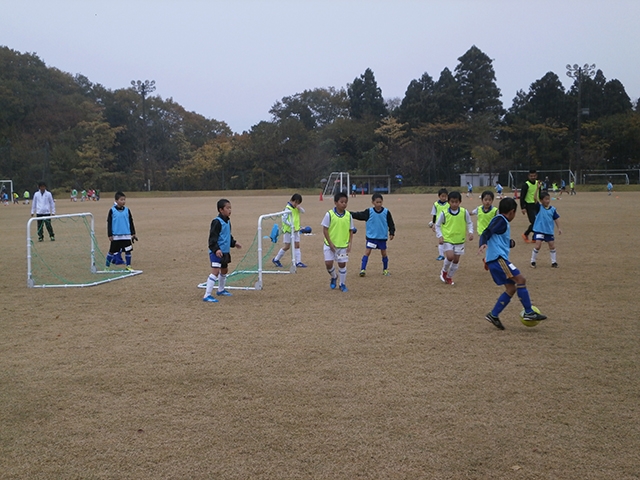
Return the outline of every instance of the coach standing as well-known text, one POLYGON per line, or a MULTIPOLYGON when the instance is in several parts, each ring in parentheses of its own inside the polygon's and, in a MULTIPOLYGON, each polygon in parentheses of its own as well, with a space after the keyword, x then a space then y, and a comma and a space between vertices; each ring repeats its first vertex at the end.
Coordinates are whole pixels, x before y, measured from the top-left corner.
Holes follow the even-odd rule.
POLYGON ((520 194, 520 204, 523 215, 526 213, 530 223, 527 229, 522 235, 523 240, 527 243, 531 243, 528 236, 533 230, 533 225, 535 221, 537 211, 536 209, 535 194, 538 182, 537 177, 537 172, 535 169, 531 169, 528 175, 528 179, 522 186, 520 194))
MULTIPOLYGON (((31 216, 44 217, 55 215, 55 204, 51 193, 46 189, 46 185, 43 181, 38 183, 39 190, 33 195, 32 203, 31 216)), ((46 227, 51 241, 55 241, 54 231, 53 230, 50 219, 45 220, 38 220, 37 225, 38 241, 42 242, 44 237, 43 222, 46 227)))

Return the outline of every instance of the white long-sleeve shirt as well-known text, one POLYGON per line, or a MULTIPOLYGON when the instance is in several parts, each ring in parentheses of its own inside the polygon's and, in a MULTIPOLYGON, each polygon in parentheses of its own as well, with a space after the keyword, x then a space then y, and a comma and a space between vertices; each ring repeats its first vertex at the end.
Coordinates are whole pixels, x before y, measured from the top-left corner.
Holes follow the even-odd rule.
POLYGON ((46 189, 43 194, 39 189, 33 196, 32 201, 32 205, 31 214, 43 215, 55 215, 55 204, 51 193, 46 189))

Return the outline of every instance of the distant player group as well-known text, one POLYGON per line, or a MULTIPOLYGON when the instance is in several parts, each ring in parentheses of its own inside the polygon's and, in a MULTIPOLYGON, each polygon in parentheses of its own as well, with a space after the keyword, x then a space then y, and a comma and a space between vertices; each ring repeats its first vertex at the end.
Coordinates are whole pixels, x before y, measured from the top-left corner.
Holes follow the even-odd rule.
MULTIPOLYGON (((517 209, 516 199, 509 197, 502 198, 498 207, 493 206, 494 192, 486 191, 481 194, 482 205, 469 212, 461 206, 462 196, 460 192, 441 189, 433 206, 429 227, 434 230, 438 243, 438 261, 444 261, 438 278, 447 285, 454 285, 453 279, 458 269, 461 256, 465 253, 465 242, 473 240, 474 228, 471 216, 477 216, 477 232, 480 236, 478 254, 484 255, 484 268, 489 271, 494 282, 505 289, 485 318, 498 329, 505 330, 499 316, 516 293, 524 309, 521 315, 523 323, 530 326, 548 318, 532 305, 524 276, 509 259, 509 252, 515 245, 510 234, 510 223, 515 217, 517 209)), ((360 212, 347 211, 349 196, 345 191, 334 195, 334 207, 326 213, 321 223, 323 231, 323 253, 326 270, 330 277, 329 287, 346 293, 347 264, 355 231, 354 219, 366 222, 365 252, 361 260, 360 276, 365 277, 371 252, 377 249, 381 253, 382 275, 389 276, 389 259, 387 253, 387 242, 394 239, 396 228, 391 212, 383 205, 383 196, 377 193, 372 196, 372 207, 360 212)), ((523 236, 527 243, 535 243, 530 264, 535 269, 542 242, 549 243, 552 268, 558 268, 554 240, 554 225, 559 228, 557 210, 550 205, 550 196, 536 179, 536 173, 531 171, 528 189, 524 188, 521 200, 523 214, 528 214, 531 224, 523 236), (533 241, 527 238, 533 232, 533 241)), ((225 281, 231 259, 229 249, 242 247, 232 236, 230 223, 231 205, 228 199, 222 199, 217 202, 218 216, 210 223, 209 248, 211 272, 207 280, 203 302, 219 302, 212 292, 217 287, 216 296, 232 296, 225 288, 225 281)), ((277 267, 283 267, 281 260, 293 245, 295 266, 302 268, 306 267, 301 258, 300 245, 300 217, 302 196, 296 192, 286 205, 283 217, 283 245, 271 262, 277 267)))

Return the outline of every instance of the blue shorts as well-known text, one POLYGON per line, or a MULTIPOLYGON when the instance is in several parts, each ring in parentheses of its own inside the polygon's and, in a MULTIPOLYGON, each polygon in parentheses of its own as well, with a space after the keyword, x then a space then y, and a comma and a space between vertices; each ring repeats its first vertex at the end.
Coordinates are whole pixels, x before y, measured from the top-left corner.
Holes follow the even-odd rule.
POLYGON ((386 250, 387 248, 387 241, 385 240, 373 239, 367 238, 366 241, 366 248, 371 249, 386 250))
POLYGON ((231 262, 231 258, 230 253, 223 253, 222 257, 217 257, 213 251, 209 251, 210 260, 212 268, 227 268, 229 263, 231 262))
POLYGON ((515 284, 513 277, 517 276, 521 273, 514 264, 500 257, 496 260, 487 263, 487 265, 494 281, 498 285, 515 284))
POLYGON ((555 239, 554 235, 533 232, 533 240, 536 241, 551 242, 555 240, 555 239))

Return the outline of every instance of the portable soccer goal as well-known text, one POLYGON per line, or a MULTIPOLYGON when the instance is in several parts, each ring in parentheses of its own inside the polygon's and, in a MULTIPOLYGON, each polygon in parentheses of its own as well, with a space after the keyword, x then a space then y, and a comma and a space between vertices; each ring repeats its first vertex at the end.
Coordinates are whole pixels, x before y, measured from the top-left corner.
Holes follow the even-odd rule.
MULTIPOLYGON (((287 255, 281 259, 282 268, 276 267, 272 261, 278 251, 283 218, 291 217, 290 210, 260 215, 257 224, 257 230, 252 243, 242 258, 231 272, 227 274, 225 289, 250 290, 262 290, 264 275, 273 274, 288 274, 296 272, 295 252, 293 243, 287 255)), ((206 282, 198 284, 198 288, 206 288, 206 282)))
MULTIPOLYGON (((568 169, 566 170, 537 170, 538 180, 545 180, 543 179, 548 176, 551 182, 556 182, 559 186, 562 179, 565 179, 567 185, 572 181, 578 184, 575 172, 568 169)), ((528 178, 529 170, 510 170, 508 174, 508 188, 513 189, 520 188, 521 186, 528 178)))
POLYGON ((88 287, 140 274, 140 270, 128 271, 121 265, 112 265, 111 269, 105 268, 105 257, 100 250, 95 235, 93 214, 89 213, 72 214, 30 218, 27 223, 27 287, 88 287), (54 234, 55 241, 50 240, 49 227, 54 234))
POLYGON ((332 198, 336 193, 343 192, 348 193, 350 190, 350 174, 347 172, 332 172, 329 176, 326 182, 323 192, 323 197, 332 198))

